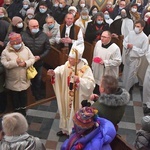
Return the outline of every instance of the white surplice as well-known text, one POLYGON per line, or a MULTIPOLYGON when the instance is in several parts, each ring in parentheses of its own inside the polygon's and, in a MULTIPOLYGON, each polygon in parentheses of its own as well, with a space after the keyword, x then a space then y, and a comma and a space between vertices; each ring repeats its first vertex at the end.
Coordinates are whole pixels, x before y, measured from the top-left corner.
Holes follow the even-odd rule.
POLYGON ((102 47, 102 43, 100 39, 96 44, 94 49, 93 58, 97 57, 101 58, 104 62, 104 65, 102 65, 99 63, 92 62, 92 68, 95 81, 97 85, 99 85, 102 77, 104 75, 111 75, 117 77, 118 77, 119 73, 119 66, 121 63, 121 57, 120 48, 114 43, 112 44, 107 48, 102 47))
POLYGON ((129 91, 132 86, 136 83, 138 82, 137 74, 139 67, 141 63, 141 57, 147 52, 149 44, 148 37, 144 34, 143 30, 141 33, 137 34, 136 34, 134 30, 132 31, 130 31, 128 36, 124 39, 123 44, 125 52, 125 61, 123 73, 123 85, 126 90, 129 91), (133 44, 133 48, 132 49, 128 49, 127 46, 129 44, 133 44))

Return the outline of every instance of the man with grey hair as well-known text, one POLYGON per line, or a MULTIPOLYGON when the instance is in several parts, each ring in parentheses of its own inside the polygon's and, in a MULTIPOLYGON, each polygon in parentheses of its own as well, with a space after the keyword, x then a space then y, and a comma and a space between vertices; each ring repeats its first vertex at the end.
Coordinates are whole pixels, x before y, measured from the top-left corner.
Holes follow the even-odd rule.
POLYGON ((65 18, 65 24, 62 24, 60 27, 60 29, 57 34, 56 38, 56 42, 58 45, 59 43, 61 48, 66 47, 70 49, 68 50, 70 50, 73 43, 76 42, 79 44, 82 44, 84 41, 82 32, 79 26, 78 26, 73 23, 74 21, 74 17, 72 13, 68 13, 65 18))
POLYGON ((60 26, 54 19, 52 16, 48 16, 48 18, 47 16, 45 21, 47 22, 43 25, 43 32, 46 33, 49 38, 49 41, 51 45, 54 45, 55 43, 55 39, 57 34, 59 30, 59 26, 60 26))
POLYGON ((23 6, 19 13, 20 13, 22 19, 24 20, 25 19, 27 10, 30 8, 30 1, 28 0, 23 0, 22 4, 23 2, 23 6))

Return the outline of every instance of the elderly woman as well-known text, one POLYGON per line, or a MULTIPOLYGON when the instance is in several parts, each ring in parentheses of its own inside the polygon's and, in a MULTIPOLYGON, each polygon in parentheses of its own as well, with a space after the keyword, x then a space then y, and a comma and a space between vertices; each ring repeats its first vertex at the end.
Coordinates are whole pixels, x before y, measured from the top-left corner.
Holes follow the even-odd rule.
POLYGON ((6 89, 9 89, 13 103, 13 107, 15 111, 22 113, 24 115, 26 115, 27 95, 27 89, 29 88, 30 84, 30 80, 28 80, 26 74, 28 66, 29 67, 33 65, 35 61, 35 58, 31 52, 28 47, 26 47, 22 41, 21 35, 16 33, 11 33, 9 36, 9 42, 6 47, 3 51, 1 55, 1 62, 3 65, 5 69, 6 73, 5 80, 6 78, 5 83, 6 89))
POLYGON ((89 17, 89 12, 87 8, 85 8, 80 12, 80 16, 78 20, 76 20, 75 25, 79 26, 81 29, 84 36, 85 34, 85 33, 87 26, 88 22, 91 22, 92 21, 90 15, 89 17))
POLYGON ((2 7, 0 7, 0 19, 7 21, 9 24, 11 22, 10 18, 8 16, 6 9, 2 7))
POLYGON ((134 3, 135 4, 131 4, 129 12, 131 16, 131 18, 135 23, 135 21, 140 19, 140 15, 137 10, 138 9, 138 5, 134 3))
POLYGON ((20 13, 20 17, 24 20, 25 19, 27 10, 30 8, 30 1, 28 0, 23 0, 23 6, 19 13, 20 13))
POLYGON ((25 32, 26 26, 26 25, 23 21, 21 17, 17 16, 14 16, 11 21, 11 25, 10 23, 7 34, 4 41, 4 45, 6 45, 8 43, 9 39, 8 37, 11 32, 19 33, 20 35, 24 30, 25 32))
POLYGON ((104 14, 102 12, 98 12, 97 15, 96 13, 93 21, 88 23, 87 28, 85 34, 85 40, 90 43, 94 42, 98 42, 96 41, 100 40, 102 32, 105 30, 109 30, 109 24, 106 23, 104 18, 104 14))
POLYGON ((5 135, 3 137, 0 142, 0 149, 3 150, 32 150, 46 150, 44 146, 41 142, 39 138, 35 137, 32 136, 27 133, 28 128, 28 124, 26 119, 22 114, 18 113, 9 113, 11 114, 6 114, 2 119, 2 129, 5 135))

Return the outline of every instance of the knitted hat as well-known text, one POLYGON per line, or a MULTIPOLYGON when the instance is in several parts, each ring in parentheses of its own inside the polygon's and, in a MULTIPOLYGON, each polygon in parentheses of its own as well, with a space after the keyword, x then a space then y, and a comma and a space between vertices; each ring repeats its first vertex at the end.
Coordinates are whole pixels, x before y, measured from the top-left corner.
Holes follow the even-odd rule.
POLYGON ((22 41, 21 35, 17 33, 13 32, 9 34, 9 40, 11 45, 20 44, 22 41))
POLYGON ((68 9, 68 13, 70 10, 75 10, 73 11, 77 12, 77 8, 74 6, 70 6, 68 9))
POLYGON ((42 5, 48 7, 45 1, 41 1, 39 4, 40 7, 42 5))
POLYGON ((21 19, 23 18, 17 17, 19 16, 14 16, 12 19, 12 25, 15 26, 20 22, 24 21, 21 19))
POLYGON ((26 15, 30 15, 28 14, 34 15, 34 9, 33 8, 29 8, 26 13, 26 15))
POLYGON ((81 129, 84 130, 86 130, 91 128, 95 125, 95 121, 94 120, 95 114, 97 111, 96 109, 89 107, 84 107, 80 109, 76 112, 76 113, 73 118, 73 121, 75 125, 76 126, 81 129))
POLYGON ((138 9, 138 5, 135 3, 134 3, 130 5, 132 6, 130 7, 136 6, 138 9))
POLYGON ((141 121, 142 127, 142 128, 144 131, 148 131, 149 133, 150 129, 150 116, 144 116, 141 121))
POLYGON ((26 131, 27 133, 28 128, 28 124, 26 118, 20 113, 12 113, 4 115, 4 116, 2 120, 2 127, 5 134, 11 136, 18 136, 25 133, 26 131))
POLYGON ((73 58, 77 58, 76 57, 75 49, 76 51, 77 49, 78 59, 81 59, 84 51, 84 43, 83 43, 78 44, 78 42, 74 42, 70 51, 69 56, 69 57, 73 58))

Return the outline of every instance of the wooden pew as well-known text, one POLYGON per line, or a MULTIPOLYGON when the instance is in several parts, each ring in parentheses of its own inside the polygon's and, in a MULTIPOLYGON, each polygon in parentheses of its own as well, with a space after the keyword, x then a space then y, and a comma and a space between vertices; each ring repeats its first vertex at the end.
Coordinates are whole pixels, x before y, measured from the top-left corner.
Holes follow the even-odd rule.
POLYGON ((111 145, 112 150, 136 150, 133 146, 129 145, 121 136, 117 134, 113 141, 112 141, 110 145, 111 145))
POLYGON ((92 63, 93 53, 94 49, 94 45, 89 43, 85 41, 84 43, 85 45, 85 49, 83 54, 83 58, 85 58, 88 62, 90 67, 92 63))
POLYGON ((124 36, 122 35, 121 34, 118 38, 112 37, 112 40, 111 41, 117 45, 118 45, 118 46, 120 49, 122 55, 123 46, 123 42, 124 36))
POLYGON ((60 50, 55 47, 57 46, 51 46, 51 49, 47 56, 44 58, 44 63, 45 63, 50 66, 50 67, 54 69, 55 68, 58 66, 62 65, 63 64, 67 61, 68 56, 68 52, 67 48, 63 48, 60 50))

